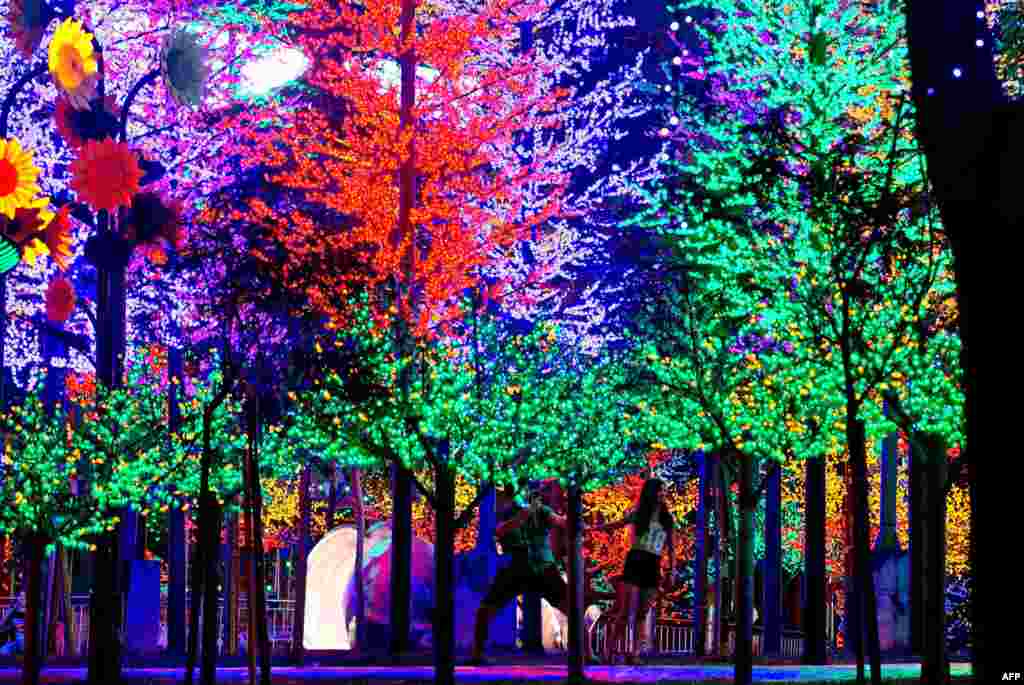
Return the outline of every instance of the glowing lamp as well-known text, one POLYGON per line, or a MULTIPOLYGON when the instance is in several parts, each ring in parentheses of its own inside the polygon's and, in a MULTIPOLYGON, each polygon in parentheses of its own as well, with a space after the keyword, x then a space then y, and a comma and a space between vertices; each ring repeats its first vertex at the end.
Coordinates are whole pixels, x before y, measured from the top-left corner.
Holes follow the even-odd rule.
POLYGON ((669 28, 673 31, 678 31, 681 25, 677 22, 672 22, 669 28))
POLYGON ((244 80, 243 93, 256 96, 265 95, 299 78, 308 68, 309 60, 301 50, 289 47, 282 47, 263 55, 257 59, 246 64, 241 71, 244 80))
POLYGON ((0 237, 0 274, 5 274, 15 268, 20 261, 21 257, 20 252, 17 247, 12 241, 5 237, 0 237))

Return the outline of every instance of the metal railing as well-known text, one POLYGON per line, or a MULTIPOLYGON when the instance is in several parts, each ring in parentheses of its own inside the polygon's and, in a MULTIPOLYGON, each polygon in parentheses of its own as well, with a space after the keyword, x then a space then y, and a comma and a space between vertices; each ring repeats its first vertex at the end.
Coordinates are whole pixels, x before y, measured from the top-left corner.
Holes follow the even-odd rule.
MULTIPOLYGON (((647 646, 650 653, 663 656, 692 655, 696 653, 696 632, 693 622, 689 620, 667 619, 659 619, 654 628, 653 643, 647 646)), ((609 637, 611 618, 610 614, 603 614, 588 628, 587 643, 591 655, 599 656, 603 653, 609 637)), ((800 658, 803 647, 803 636, 800 632, 784 630, 782 636, 782 658, 800 658)), ((627 627, 622 638, 618 640, 612 651, 619 654, 629 653, 637 636, 627 627)), ((753 632, 753 656, 758 657, 763 655, 763 631, 756 627, 753 632)), ((727 650, 730 655, 735 651, 735 625, 725 624, 722 628, 727 631, 727 650)))
MULTIPOLYGON (((293 600, 268 600, 266 610, 268 635, 273 653, 290 651, 292 646, 292 629, 295 609, 293 600)), ((89 595, 71 595, 71 604, 73 623, 73 654, 87 655, 89 631, 89 595)), ((240 648, 244 650, 247 642, 248 608, 247 598, 243 594, 239 599, 240 648)), ((159 646, 165 649, 167 644, 167 599, 161 599, 161 622, 159 646)), ((218 654, 224 654, 224 610, 223 601, 218 601, 218 654)), ((0 597, 0 616, 14 603, 12 597, 0 597)), ((190 625, 190 598, 186 595, 185 631, 188 636, 190 625)))

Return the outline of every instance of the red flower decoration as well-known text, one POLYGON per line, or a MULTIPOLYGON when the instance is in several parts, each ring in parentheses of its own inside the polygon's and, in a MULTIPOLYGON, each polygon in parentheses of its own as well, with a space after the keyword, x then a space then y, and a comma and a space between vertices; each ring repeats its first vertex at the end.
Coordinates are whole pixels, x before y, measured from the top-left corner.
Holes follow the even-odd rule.
POLYGON ((46 306, 47 316, 50 321, 57 323, 61 323, 67 320, 73 312, 76 304, 76 294, 72 285, 67 279, 57 278, 50 282, 46 295, 46 306))
POLYGON ((72 178, 71 187, 85 201, 96 210, 113 210, 122 206, 130 206, 134 195, 138 192, 143 173, 139 165, 137 156, 133 153, 127 144, 106 138, 102 141, 86 141, 80 150, 79 157, 71 165, 72 178))

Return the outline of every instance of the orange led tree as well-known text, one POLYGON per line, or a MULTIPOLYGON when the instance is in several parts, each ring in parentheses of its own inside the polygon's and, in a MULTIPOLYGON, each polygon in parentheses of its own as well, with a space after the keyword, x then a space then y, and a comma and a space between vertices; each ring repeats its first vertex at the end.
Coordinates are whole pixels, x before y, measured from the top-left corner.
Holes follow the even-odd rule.
POLYGON ((486 0, 464 14, 418 6, 412 1, 367 0, 358 6, 318 0, 292 19, 311 63, 308 83, 321 92, 316 106, 290 114, 286 136, 275 131, 262 141, 259 158, 272 182, 300 193, 302 202, 285 207, 256 204, 252 210, 268 223, 286 248, 285 278, 305 292, 315 306, 337 319, 345 318, 340 308, 350 292, 384 284, 399 287, 401 311, 419 334, 437 327, 453 311, 466 289, 478 285, 480 268, 490 263, 497 251, 524 238, 531 228, 561 213, 561 194, 568 180, 545 156, 530 156, 517 148, 517 132, 556 126, 558 109, 571 92, 549 86, 554 65, 539 53, 518 51, 519 24, 535 19, 549 3, 506 0, 486 0), (527 203, 520 190, 531 183, 551 188, 542 201, 527 203), (356 254, 362 269, 337 268, 338 256, 356 254), (500 60, 479 56, 503 54, 500 60))

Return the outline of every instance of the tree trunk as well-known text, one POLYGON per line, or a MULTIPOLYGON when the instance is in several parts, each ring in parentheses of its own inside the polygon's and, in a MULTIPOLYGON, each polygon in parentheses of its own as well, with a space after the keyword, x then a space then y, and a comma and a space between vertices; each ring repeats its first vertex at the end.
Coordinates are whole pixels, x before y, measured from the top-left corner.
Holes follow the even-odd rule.
POLYGON ((945 488, 947 465, 945 451, 938 440, 929 439, 926 468, 927 474, 925 513, 926 518, 924 584, 925 598, 925 628, 923 644, 921 671, 922 682, 945 685, 949 680, 946 650, 945 621, 945 521, 946 517, 945 488))
POLYGON ((826 579, 825 572, 826 470, 825 456, 807 460, 805 475, 805 575, 807 605, 804 612, 804 646, 802 662, 809 665, 824 665, 827 661, 825 613, 826 579))
POLYGON ((64 655, 74 657, 78 656, 75 645, 74 615, 71 602, 72 586, 72 552, 62 547, 61 612, 64 618, 63 629, 64 655))
MULTIPOLYGON (((93 591, 90 602, 90 651, 88 680, 91 685, 109 685, 120 681, 122 649, 120 630, 122 618, 122 574, 118 565, 122 558, 135 558, 135 550, 121 550, 120 539, 121 528, 132 518, 128 513, 122 522, 115 525, 113 532, 99 536, 95 559, 93 591)), ((96 376, 98 382, 109 388, 120 386, 123 376, 124 328, 124 292, 125 272, 123 268, 115 269, 97 268, 96 376)), ((109 212, 101 211, 98 217, 100 235, 108 234, 114 227, 109 212)))
POLYGON ((199 497, 200 509, 197 552, 193 565, 189 646, 189 651, 186 661, 186 685, 192 685, 198 641, 200 606, 214 614, 212 622, 204 621, 203 647, 203 677, 205 673, 207 658, 215 660, 216 654, 207 654, 208 638, 206 631, 208 624, 212 635, 216 636, 216 603, 217 581, 215 570, 217 561, 221 516, 219 504, 210 489, 209 480, 214 451, 213 447, 212 422, 215 411, 227 397, 230 390, 229 381, 225 380, 226 385, 219 389, 217 394, 203 411, 203 447, 200 460, 200 492, 199 497), (207 603, 209 597, 214 599, 207 603))
MULTIPOLYGON (((247 592, 248 598, 246 660, 248 668, 249 684, 256 685, 257 677, 257 655, 262 646, 257 637, 255 600, 258 586, 256 575, 256 545, 253 488, 254 473, 251 457, 247 452, 244 467, 245 488, 244 508, 246 531, 247 571, 247 592)), ((250 452, 252 447, 252 436, 250 432, 250 452)))
POLYGON ((350 484, 356 527, 356 542, 354 578, 356 585, 356 605, 355 609, 356 625, 355 641, 353 647, 358 652, 366 648, 366 633, 367 629, 366 616, 365 571, 364 567, 365 559, 366 520, 360 469, 352 468, 350 474, 350 484))
MULTIPOLYGON (((192 560, 189 594, 188 641, 186 658, 185 679, 186 685, 192 685, 198 656, 199 634, 200 625, 199 621, 203 603, 203 588, 206 580, 204 576, 205 570, 205 557, 207 552, 202 530, 200 529, 195 548, 195 554, 192 560)), ((200 521, 203 516, 203 506, 200 504, 200 521)))
POLYGON ((585 651, 584 642, 584 563, 582 553, 583 538, 582 533, 582 492, 577 483, 571 483, 568 490, 567 514, 568 530, 568 560, 567 569, 569 577, 568 626, 568 681, 570 685, 585 683, 584 664, 585 651))
POLYGON ((221 628, 221 639, 227 655, 232 656, 238 656, 239 613, 238 571, 234 551, 237 546, 238 532, 238 520, 236 514, 228 514, 226 518, 226 539, 221 548, 221 554, 224 572, 222 587, 222 601, 224 609, 224 618, 221 628))
POLYGON ((696 514, 694 596, 695 655, 699 658, 704 657, 707 651, 706 639, 708 614, 707 607, 707 517, 710 458, 701 451, 698 456, 699 460, 699 479, 698 506, 696 514))
MULTIPOLYGON (((180 507, 171 505, 168 515, 168 595, 167 618, 167 653, 178 658, 186 653, 186 552, 187 542, 185 530, 185 514, 180 507)), ((168 352, 169 375, 171 379, 178 379, 179 383, 172 382, 168 384, 168 428, 170 432, 176 432, 181 424, 178 392, 182 373, 182 357, 180 349, 172 346, 168 352)))
POLYGON ((43 589, 43 566, 46 542, 44 537, 33 535, 25 539, 26 561, 26 592, 24 634, 24 658, 22 670, 22 685, 39 685, 43 653, 42 635, 44 627, 41 620, 43 613, 41 605, 43 589))
POLYGON ((753 648, 753 564, 754 510, 756 506, 754 499, 754 459, 748 455, 737 455, 739 462, 739 494, 740 514, 739 531, 737 543, 737 571, 739 591, 736 621, 735 668, 734 681, 736 685, 749 685, 752 681, 753 648))
MULTIPOLYGON (((247 444, 246 457, 247 511, 250 518, 250 525, 248 529, 250 556, 249 629, 248 646, 251 681, 255 664, 254 654, 259 653, 261 685, 271 685, 271 649, 267 623, 264 544, 262 513, 262 491, 259 461, 260 431, 261 418, 259 399, 255 386, 251 383, 246 385, 247 444)), ((308 499, 308 486, 305 490, 308 499)))
POLYGON ((910 455, 909 477, 910 481, 910 523, 909 527, 910 547, 910 653, 919 657, 923 654, 924 634, 926 629, 925 614, 924 576, 926 567, 925 560, 925 551, 927 547, 924 536, 927 529, 927 523, 924 516, 924 506, 927 481, 927 455, 921 454, 914 447, 909 447, 910 455))
MULTIPOLYGON (((856 519, 854 527, 856 570, 855 574, 861 600, 858 604, 863 610, 860 615, 862 619, 861 623, 866 629, 866 643, 870 664, 872 685, 881 685, 881 667, 877 609, 870 552, 870 519, 868 515, 868 489, 864 424, 856 418, 857 412, 855 407, 848 407, 847 438, 853 470, 853 482, 855 493, 855 513, 856 519)), ((863 665, 858 663, 858 681, 863 683, 863 665)), ((864 635, 865 631, 861 630, 860 634, 864 635)))
POLYGON ((1019 103, 993 117, 993 113, 1006 102, 992 62, 995 42, 983 23, 975 19, 976 4, 952 1, 909 0, 906 4, 908 42, 913 79, 918 137, 928 156, 928 172, 942 211, 942 222, 951 242, 957 286, 958 324, 962 344, 960 358, 965 405, 965 441, 971 455, 967 463, 971 506, 970 532, 972 584, 971 609, 972 676, 977 683, 993 682, 1001 670, 993 660, 1011 654, 1017 639, 1013 631, 989 631, 989 616, 1001 616, 1005 595, 993 571, 1002 563, 978 554, 977 545, 994 521, 985 520, 994 503, 1005 498, 992 487, 1001 476, 996 465, 974 457, 991 451, 980 444, 995 431, 979 431, 977 377, 995 377, 977 373, 977 343, 988 336, 971 336, 971 302, 982 302, 979 282, 991 281, 992 261, 977 248, 983 245, 1001 246, 976 235, 976 225, 986 225, 998 232, 1012 231, 1020 221, 1020 199, 1012 164, 1018 156, 1009 154, 1009 126, 1020 126, 1019 103), (951 82, 947 75, 952 64, 964 67, 968 77, 951 82), (987 270, 972 275, 969 268, 987 270))
POLYGON ((765 523, 765 560, 763 582, 763 657, 781 657, 781 578, 782 574, 781 553, 781 480, 782 468, 780 464, 769 467, 768 480, 766 490, 765 523))
POLYGON ((308 541, 310 528, 310 512, 309 491, 311 483, 311 467, 307 464, 303 468, 300 480, 299 504, 300 516, 296 557, 295 561, 296 575, 295 611, 292 634, 293 638, 292 651, 293 660, 297 666, 301 666, 304 659, 304 618, 307 590, 306 586, 307 582, 308 541))
POLYGON ((435 612, 432 631, 433 641, 435 685, 455 685, 454 591, 455 493, 455 471, 448 466, 448 441, 444 440, 440 445, 437 464, 435 468, 435 493, 437 504, 435 515, 435 612))
POLYGON ((89 646, 89 665, 88 682, 92 685, 106 685, 119 682, 120 678, 121 645, 120 632, 121 594, 119 590, 119 574, 115 571, 118 554, 119 535, 116 531, 98 536, 93 569, 93 592, 90 599, 89 646))
POLYGON ((724 527, 721 503, 721 494, 723 486, 720 458, 717 454, 712 462, 713 475, 712 498, 715 514, 715 544, 713 552, 713 567, 714 601, 712 627, 712 655, 718 657, 722 656, 721 646, 722 642, 722 567, 723 533, 724 527))
POLYGON ((328 499, 325 523, 325 535, 335 528, 335 523, 337 499, 337 466, 332 462, 328 467, 328 476, 329 488, 328 499))
POLYGON ((390 578, 390 637, 389 652, 396 661, 401 654, 409 651, 409 627, 410 621, 412 546, 412 509, 413 479, 411 472, 395 462, 393 469, 393 491, 392 540, 390 578))
POLYGON ((218 573, 221 527, 223 516, 222 507, 215 495, 209 493, 205 499, 204 507, 205 519, 202 526, 202 531, 205 535, 204 543, 208 549, 204 556, 205 566, 204 572, 202 648, 200 679, 201 685, 216 685, 216 666, 218 654, 218 573))

